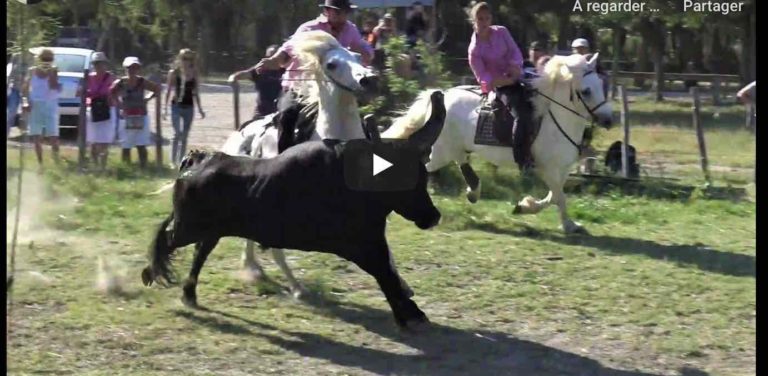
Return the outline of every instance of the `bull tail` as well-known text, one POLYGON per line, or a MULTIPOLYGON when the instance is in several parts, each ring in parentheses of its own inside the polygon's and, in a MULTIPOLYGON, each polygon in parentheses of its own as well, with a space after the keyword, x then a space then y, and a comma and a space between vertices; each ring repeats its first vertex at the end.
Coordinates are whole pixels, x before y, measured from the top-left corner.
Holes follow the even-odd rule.
POLYGON ((164 281, 170 284, 175 283, 174 273, 171 269, 172 255, 175 249, 171 247, 171 244, 168 233, 168 227, 173 221, 175 215, 171 214, 159 226, 154 239, 151 244, 148 256, 149 262, 149 266, 145 267, 142 273, 142 280, 145 286, 149 286, 154 282, 162 283, 164 281))

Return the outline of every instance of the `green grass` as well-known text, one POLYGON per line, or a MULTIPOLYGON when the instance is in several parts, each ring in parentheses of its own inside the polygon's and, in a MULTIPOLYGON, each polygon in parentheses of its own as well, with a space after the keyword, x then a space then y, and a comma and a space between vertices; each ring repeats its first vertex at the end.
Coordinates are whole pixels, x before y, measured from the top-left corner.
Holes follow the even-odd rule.
MULTIPOLYGON (((291 251, 286 254, 298 277, 316 296, 308 302, 296 302, 282 292, 287 283, 267 255, 259 255, 274 283, 250 285, 238 280, 242 240, 223 239, 200 274, 199 301, 208 311, 188 310, 180 304, 181 289, 143 288, 139 275, 152 232, 170 208, 169 195, 147 196, 174 175, 166 169, 140 173, 128 167, 112 165, 108 175, 77 174, 71 161, 40 175, 26 174, 22 202, 40 209, 31 216, 36 225, 21 233, 8 348, 9 374, 39 373, 112 375, 135 374, 294 374, 561 375, 602 374, 665 375, 684 370, 690 374, 733 375, 755 374, 755 203, 745 200, 709 198, 699 190, 683 194, 653 195, 644 190, 630 195, 616 188, 569 196, 569 213, 588 228, 592 236, 566 236, 559 232, 557 211, 549 209, 536 216, 512 216, 513 203, 525 192, 543 196, 544 188, 536 181, 522 181, 506 170, 492 181, 485 163, 478 167, 485 188, 483 200, 473 206, 463 199, 456 169, 440 173, 433 197, 443 216, 443 223, 431 231, 421 231, 397 215, 391 215, 387 235, 401 273, 416 292, 415 300, 435 324, 431 332, 415 335, 397 332, 377 283, 354 266, 332 255, 291 251), (125 271, 127 281, 123 295, 103 295, 94 288, 97 256, 106 257, 125 271), (44 281, 28 272, 40 272, 51 280, 44 281)), ((16 150, 7 151, 10 169, 8 205, 15 203, 16 150)), ((184 249, 175 263, 179 276, 185 276, 191 263, 191 249, 184 249)))

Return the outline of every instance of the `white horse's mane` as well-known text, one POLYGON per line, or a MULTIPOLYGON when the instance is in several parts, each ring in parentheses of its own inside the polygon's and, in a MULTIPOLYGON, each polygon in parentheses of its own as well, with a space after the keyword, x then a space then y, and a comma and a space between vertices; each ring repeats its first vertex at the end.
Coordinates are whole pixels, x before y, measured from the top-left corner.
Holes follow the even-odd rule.
MULTIPOLYGON (((533 81, 533 85, 536 90, 548 97, 553 98, 555 89, 559 83, 564 83, 579 87, 581 84, 581 79, 586 71, 588 66, 588 62, 584 56, 579 54, 574 54, 566 56, 556 55, 549 60, 544 67, 544 71, 538 78, 533 81)), ((549 108, 551 101, 540 94, 534 98, 535 118, 543 115, 549 108)))
POLYGON ((342 47, 336 39, 330 34, 321 30, 302 32, 294 36, 291 41, 293 47, 293 51, 300 64, 299 69, 303 71, 298 75, 299 81, 294 82, 293 86, 296 91, 304 96, 303 101, 310 103, 317 102, 319 94, 318 91, 318 85, 327 79, 323 69, 322 58, 327 52, 333 49, 342 47))
MULTIPOLYGON (((564 83, 580 85, 580 81, 589 64, 583 55, 574 54, 567 56, 554 56, 545 65, 543 74, 533 82, 533 86, 539 91, 552 99, 557 83, 564 83)), ((392 125, 382 136, 386 138, 403 139, 408 137, 423 126, 425 121, 425 115, 428 111, 432 89, 420 93, 412 105, 405 111, 399 112, 392 125)), ((548 110, 551 102, 542 96, 537 96, 534 100, 534 106, 536 110, 535 117, 539 116, 548 110)))

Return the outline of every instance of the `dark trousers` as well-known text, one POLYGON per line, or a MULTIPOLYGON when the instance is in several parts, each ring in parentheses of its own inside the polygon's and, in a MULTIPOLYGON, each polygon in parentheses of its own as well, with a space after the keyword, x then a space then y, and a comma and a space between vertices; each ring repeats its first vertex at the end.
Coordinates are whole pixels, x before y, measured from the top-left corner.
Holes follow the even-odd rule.
POLYGON ((531 153, 533 122, 533 113, 534 111, 529 88, 519 82, 515 84, 502 87, 496 89, 497 97, 493 105, 494 115, 498 121, 503 122, 512 128, 513 154, 516 162, 522 167, 527 164, 530 164, 533 160, 531 153), (514 120, 509 117, 510 111, 514 117, 514 120))
POLYGON ((293 92, 287 92, 282 97, 279 104, 279 112, 277 124, 278 126, 278 152, 281 153, 291 146, 307 141, 311 136, 315 128, 318 110, 318 103, 303 103, 297 95, 293 92))

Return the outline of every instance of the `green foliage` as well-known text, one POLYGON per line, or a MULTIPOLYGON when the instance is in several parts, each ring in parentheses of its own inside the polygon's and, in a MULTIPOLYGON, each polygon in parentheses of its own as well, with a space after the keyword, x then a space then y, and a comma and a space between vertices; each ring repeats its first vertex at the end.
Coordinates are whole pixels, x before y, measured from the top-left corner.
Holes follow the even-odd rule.
POLYGON ((386 63, 386 69, 382 72, 381 83, 382 93, 369 104, 360 109, 363 114, 375 114, 381 117, 386 117, 403 106, 408 106, 422 90, 430 88, 446 88, 452 86, 453 82, 445 67, 445 58, 444 53, 420 40, 412 50, 408 46, 404 36, 390 38, 384 47, 387 54, 386 63))

